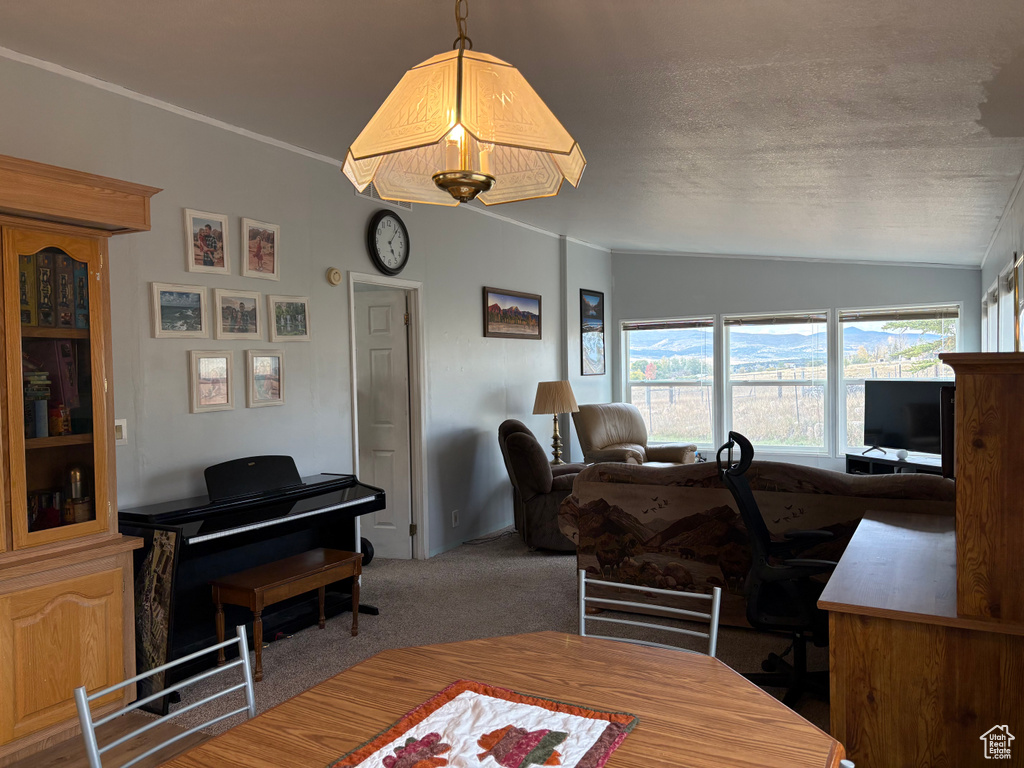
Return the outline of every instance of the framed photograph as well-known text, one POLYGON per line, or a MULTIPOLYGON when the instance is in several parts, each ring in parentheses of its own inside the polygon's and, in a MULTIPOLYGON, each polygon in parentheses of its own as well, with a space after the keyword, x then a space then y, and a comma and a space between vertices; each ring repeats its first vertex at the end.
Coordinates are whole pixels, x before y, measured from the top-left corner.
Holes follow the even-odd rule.
POLYGON ((227 230, 228 226, 228 216, 221 214, 185 209, 186 255, 187 270, 191 272, 230 274, 229 254, 227 230))
POLYGON ((201 286, 197 286, 157 283, 153 282, 152 290, 153 338, 206 338, 210 335, 207 323, 207 289, 201 286))
POLYGON ((582 376, 595 375, 602 375, 606 373, 606 360, 604 322, 604 292, 580 289, 581 352, 581 372, 582 376))
POLYGON ((288 341, 309 341, 311 332, 309 297, 268 295, 268 320, 271 342, 288 341))
POLYGON ((248 408, 284 405, 284 355, 282 350, 246 350, 247 387, 246 392, 246 405, 248 408))
POLYGON ((242 233, 242 276, 274 280, 280 280, 278 251, 280 236, 280 226, 245 218, 241 220, 242 233))
POLYGON ((263 323, 260 293, 227 289, 215 289, 214 294, 215 302, 215 320, 213 324, 214 337, 220 339, 262 339, 263 323))
POLYGON ((233 351, 208 351, 194 350, 189 352, 190 358, 190 384, 191 414, 211 411, 230 410, 234 408, 233 387, 233 351))
POLYGON ((528 339, 541 339, 541 295, 532 294, 494 288, 483 287, 484 337, 528 339))

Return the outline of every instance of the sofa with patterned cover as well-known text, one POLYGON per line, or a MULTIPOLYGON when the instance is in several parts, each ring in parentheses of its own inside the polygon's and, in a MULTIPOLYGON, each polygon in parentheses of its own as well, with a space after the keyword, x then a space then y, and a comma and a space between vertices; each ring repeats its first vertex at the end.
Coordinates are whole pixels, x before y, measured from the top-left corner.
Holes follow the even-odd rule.
MULTIPOLYGON (((719 480, 714 462, 667 467, 606 463, 591 465, 576 476, 572 493, 560 504, 559 527, 577 546, 578 567, 607 580, 676 590, 709 592, 714 585, 723 588, 721 623, 746 627, 744 585, 751 559, 747 533, 730 493, 719 480)), ((854 475, 785 463, 753 461, 747 475, 770 532, 780 538, 788 530, 824 529, 833 532, 833 539, 794 546, 793 557, 839 560, 863 513, 869 510, 913 512, 954 515, 954 481, 924 474, 854 475)))

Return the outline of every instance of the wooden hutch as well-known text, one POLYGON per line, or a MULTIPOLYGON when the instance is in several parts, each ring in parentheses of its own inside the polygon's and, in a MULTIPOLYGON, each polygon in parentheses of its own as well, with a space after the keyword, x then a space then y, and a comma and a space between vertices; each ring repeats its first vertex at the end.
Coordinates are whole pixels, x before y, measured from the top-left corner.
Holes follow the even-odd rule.
MULTIPOLYGON (((135 674, 132 553, 141 541, 118 534, 113 418, 114 410, 107 241, 110 235, 150 230, 149 199, 158 189, 0 155, 0 430, 0 492, 3 504, 0 513, 0 765, 7 764, 75 734, 78 728, 72 689, 82 684, 95 691, 135 674)), ((131 701, 132 690, 103 704, 108 711, 131 701)))
POLYGON ((1010 757, 1009 733, 1024 745, 1024 540, 1024 494, 1021 483, 1024 425, 1024 353, 959 353, 940 356, 955 372, 955 452, 956 515, 867 512, 818 602, 830 612, 831 731, 857 765, 981 765, 994 749, 999 760, 1010 757))

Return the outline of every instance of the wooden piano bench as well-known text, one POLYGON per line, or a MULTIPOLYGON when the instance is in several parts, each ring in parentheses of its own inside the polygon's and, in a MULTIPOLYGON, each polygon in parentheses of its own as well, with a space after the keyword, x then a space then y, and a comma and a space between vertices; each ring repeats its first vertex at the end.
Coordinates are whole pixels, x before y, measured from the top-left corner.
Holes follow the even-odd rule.
MULTIPOLYGON (((225 633, 224 604, 246 607, 253 611, 253 646, 255 650, 254 681, 262 681, 262 612, 264 608, 291 597, 317 589, 319 596, 319 629, 325 627, 325 591, 328 584, 352 577, 352 636, 358 635, 359 576, 361 572, 362 555, 358 553, 319 548, 210 581, 213 600, 216 606, 216 630, 218 642, 223 642, 225 633)), ((218 651, 218 665, 225 663, 224 650, 218 651)))

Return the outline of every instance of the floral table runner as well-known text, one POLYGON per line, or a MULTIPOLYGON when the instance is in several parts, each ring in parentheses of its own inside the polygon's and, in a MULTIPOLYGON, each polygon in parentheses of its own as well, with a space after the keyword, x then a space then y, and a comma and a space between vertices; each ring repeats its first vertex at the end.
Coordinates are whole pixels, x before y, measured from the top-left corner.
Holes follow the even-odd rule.
POLYGON ((600 768, 638 722, 638 718, 631 714, 599 711, 527 695, 477 682, 461 680, 456 682, 407 714, 375 738, 332 763, 330 768, 519 768, 534 766, 564 766, 568 768, 600 768))

